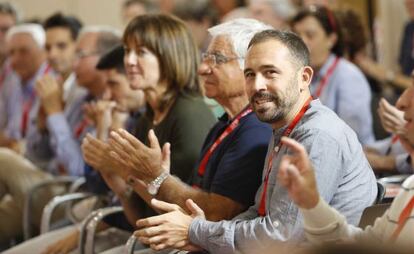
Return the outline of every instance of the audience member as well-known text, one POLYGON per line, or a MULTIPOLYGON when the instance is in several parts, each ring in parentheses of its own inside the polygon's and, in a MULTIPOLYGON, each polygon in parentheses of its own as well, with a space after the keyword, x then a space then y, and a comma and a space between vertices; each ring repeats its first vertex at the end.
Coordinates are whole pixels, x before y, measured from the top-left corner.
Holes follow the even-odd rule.
POLYGON ((6 113, 7 125, 5 129, 0 133, 0 146, 12 148, 20 152, 24 152, 20 146, 19 141, 25 138, 29 130, 34 127, 37 110, 38 99, 34 90, 35 82, 40 78, 51 71, 51 67, 46 62, 44 48, 46 38, 44 30, 40 25, 34 24, 22 24, 11 28, 6 35, 6 40, 8 47, 8 51, 11 69, 16 73, 16 77, 11 79, 7 79, 8 84, 3 83, 5 90, 2 91, 4 111, 6 113))
MULTIPOLYGON (((54 152, 50 144, 50 133, 58 126, 47 124, 49 116, 63 111, 67 111, 77 106, 71 105, 75 102, 78 102, 80 98, 85 96, 86 92, 83 88, 78 87, 76 83, 76 78, 72 68, 74 63, 75 57, 76 42, 81 26, 80 22, 76 18, 59 14, 54 14, 45 21, 44 28, 46 32, 46 41, 45 46, 48 63, 52 67, 56 74, 55 76, 47 75, 38 79, 35 87, 36 93, 40 100, 40 107, 37 114, 36 123, 37 128, 33 128, 28 134, 26 140, 26 152, 25 156, 39 167, 57 172, 52 168, 57 166, 55 164, 49 165, 54 156, 54 152)), ((68 116, 65 120, 69 120, 68 116)))
POLYGON ((371 106, 371 93, 369 85, 366 79, 360 70, 354 65, 343 58, 343 45, 341 28, 333 12, 324 7, 313 6, 302 10, 292 19, 292 27, 295 32, 299 34, 306 44, 310 51, 311 57, 311 65, 314 69, 316 73, 311 84, 311 90, 312 96, 321 100, 323 104, 331 109, 357 133, 359 141, 363 144, 368 144, 376 140, 373 133, 371 106))

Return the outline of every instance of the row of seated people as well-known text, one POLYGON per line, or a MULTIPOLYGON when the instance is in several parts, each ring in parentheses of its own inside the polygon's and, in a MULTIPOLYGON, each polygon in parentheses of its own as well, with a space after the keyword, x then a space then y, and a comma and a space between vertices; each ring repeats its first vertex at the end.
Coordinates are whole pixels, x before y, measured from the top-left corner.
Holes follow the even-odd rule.
MULTIPOLYGON (((116 227, 132 231, 137 220, 154 215, 156 211, 169 211, 161 221, 180 222, 175 215, 185 219, 186 226, 181 232, 184 238, 173 242, 167 237, 158 237, 156 230, 141 230, 136 233, 142 242, 156 249, 181 248, 192 250, 204 249, 214 253, 257 252, 275 242, 302 240, 305 236, 301 208, 313 208, 323 200, 344 215, 349 224, 357 225, 364 208, 372 204, 377 196, 375 177, 363 152, 358 135, 333 112, 312 96, 313 70, 308 48, 298 36, 290 32, 281 32, 254 20, 239 19, 210 28, 212 39, 199 67, 196 60, 197 49, 186 26, 178 19, 163 15, 145 15, 131 20, 121 40, 124 45, 106 53, 110 49, 122 42, 117 33, 106 29, 84 29, 77 39, 66 29, 76 51, 74 70, 77 83, 85 89, 72 103, 62 103, 63 89, 52 75, 43 75, 50 71, 40 51, 46 39, 39 25, 24 25, 13 27, 7 37, 11 47, 10 64, 28 92, 4 82, 5 95, 27 97, 7 100, 23 106, 10 128, 20 135, 25 133, 27 159, 9 150, 2 150, 1 182, 14 200, 9 202, 4 229, 5 238, 15 236, 21 229, 22 204, 28 188, 40 181, 54 176, 39 169, 45 160, 55 176, 64 173, 75 176, 85 175, 92 189, 110 189, 117 197, 115 201, 123 206, 125 216, 119 220, 110 220, 101 228, 116 227), (281 138, 287 135, 302 144, 309 155, 310 163, 305 156, 290 162, 304 172, 312 172, 305 166, 314 165, 318 192, 306 198, 312 205, 304 205, 295 198, 295 180, 276 180, 278 173, 283 176, 283 161, 300 148, 281 138), (34 51, 33 61, 20 60, 38 66, 34 68, 19 68, 19 43, 26 41, 34 51), (216 122, 201 95, 203 89, 206 96, 216 100, 227 113, 216 122), (201 209, 210 221, 202 220, 201 209), (153 197, 178 205, 156 201, 153 197), (99 97, 107 100, 94 102, 99 97), (204 86, 201 90, 199 76, 204 86), (28 69, 36 71, 27 74, 28 69)), ((79 236, 75 225, 63 230, 46 234, 10 249, 7 253, 23 253, 48 247, 50 253, 66 252, 75 247, 72 243, 79 236), (43 243, 62 237, 61 241, 49 247, 43 243)), ((41 195, 35 213, 39 212, 55 190, 51 188, 41 195)), ((156 217, 137 222, 140 228, 162 223, 156 217)), ((18 139, 6 134, 3 140, 8 146, 19 149, 18 139)), ((335 66, 350 65, 345 61, 334 57, 335 66)), ((317 91, 335 86, 318 82, 317 91)), ((299 176, 292 165, 287 176, 299 176)), ((62 71, 59 76, 70 77, 62 71)))

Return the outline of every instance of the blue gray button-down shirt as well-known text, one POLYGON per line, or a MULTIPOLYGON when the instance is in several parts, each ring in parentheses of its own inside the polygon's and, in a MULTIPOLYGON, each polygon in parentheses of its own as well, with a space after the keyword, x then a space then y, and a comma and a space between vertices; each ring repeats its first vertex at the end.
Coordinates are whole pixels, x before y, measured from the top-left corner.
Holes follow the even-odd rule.
MULTIPOLYGON (((321 93, 319 98, 323 104, 332 110, 356 132, 359 140, 363 144, 368 144, 374 142, 375 140, 372 123, 371 100, 371 93, 369 85, 363 73, 353 64, 342 58, 341 57, 338 63, 332 74, 329 78, 327 83, 321 93)), ((328 59, 318 73, 314 77, 311 84, 311 93, 314 94, 320 84, 321 79, 325 76, 328 70, 335 60, 336 55, 331 54, 328 59)))
POLYGON ((80 148, 82 140, 85 134, 93 129, 91 126, 85 126, 80 133, 76 133, 77 129, 82 125, 83 119, 83 114, 82 107, 85 101, 89 101, 92 97, 88 96, 86 91, 78 87, 75 78, 71 75, 65 83, 64 88, 66 93, 70 97, 64 98, 66 102, 64 112, 58 113, 48 116, 46 120, 47 132, 39 132, 37 128, 31 129, 27 136, 26 149, 26 156, 39 167, 47 170, 51 173, 57 175, 63 173, 58 169, 64 168, 67 174, 74 176, 79 176, 83 175, 83 171, 84 163, 80 148))
MULTIPOLYGON (((348 222, 355 225, 358 223, 363 210, 375 200, 377 192, 377 187, 375 177, 353 130, 341 120, 333 112, 318 101, 313 101, 303 117, 291 134, 290 137, 304 145, 315 169, 318 190, 323 199, 345 216, 348 222)), ((283 155, 288 153, 287 148, 283 146, 273 159, 273 164, 266 195, 266 216, 262 217, 258 216, 258 209, 263 189, 263 183, 257 192, 254 205, 231 221, 210 222, 199 218, 194 219, 190 226, 189 233, 190 242, 216 254, 227 253, 261 253, 262 248, 267 249, 274 244, 286 241, 304 241, 303 221, 297 207, 289 197, 287 191, 277 182, 277 174, 280 161, 283 155)), ((270 157, 274 155, 272 151, 275 145, 279 142, 284 129, 276 130, 270 143, 265 166, 265 171, 270 157)))

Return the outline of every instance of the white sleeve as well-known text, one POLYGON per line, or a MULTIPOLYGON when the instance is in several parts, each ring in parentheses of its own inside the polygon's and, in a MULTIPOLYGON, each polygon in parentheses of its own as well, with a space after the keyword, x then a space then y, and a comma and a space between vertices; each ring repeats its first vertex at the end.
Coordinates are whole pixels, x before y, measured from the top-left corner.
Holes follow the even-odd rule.
POLYGON ((333 208, 328 205, 321 197, 317 205, 317 206, 311 209, 300 209, 304 219, 304 227, 306 236, 309 241, 314 243, 318 243, 326 241, 336 241, 348 238, 356 238, 363 230, 347 223, 345 217, 333 208))

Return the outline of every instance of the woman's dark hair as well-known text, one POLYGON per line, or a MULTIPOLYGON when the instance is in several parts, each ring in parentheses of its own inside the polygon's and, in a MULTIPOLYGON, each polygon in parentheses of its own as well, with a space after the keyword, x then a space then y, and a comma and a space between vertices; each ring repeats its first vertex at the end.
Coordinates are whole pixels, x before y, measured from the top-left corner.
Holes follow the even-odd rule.
POLYGON ((344 47, 343 36, 340 24, 334 12, 326 7, 322 6, 310 6, 300 10, 294 18, 292 19, 291 23, 292 27, 297 23, 308 17, 314 17, 320 24, 323 29, 328 36, 333 33, 337 35, 337 40, 335 44, 330 51, 338 56, 343 56, 344 52, 344 47))
POLYGON ((365 49, 368 42, 368 37, 360 16, 355 11, 351 10, 346 10, 337 12, 337 16, 342 28, 344 45, 345 50, 348 55, 350 60, 352 61, 357 53, 365 49))
POLYGON ((185 24, 179 19, 170 15, 158 14, 149 14, 136 17, 129 23, 124 33, 123 40, 124 44, 131 48, 146 47, 157 56, 160 66, 160 81, 166 81, 168 87, 160 104, 162 110, 173 101, 180 94, 184 94, 201 95, 201 91, 197 72, 198 68, 199 58, 198 49, 190 32, 185 24))

